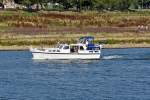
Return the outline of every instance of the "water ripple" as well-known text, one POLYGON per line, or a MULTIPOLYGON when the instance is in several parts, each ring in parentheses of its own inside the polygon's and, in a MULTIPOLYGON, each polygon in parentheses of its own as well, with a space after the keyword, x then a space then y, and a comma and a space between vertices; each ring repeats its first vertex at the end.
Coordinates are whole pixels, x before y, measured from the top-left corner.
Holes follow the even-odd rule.
POLYGON ((150 97, 149 95, 150 91, 150 48, 135 48, 133 49, 104 49, 102 53, 102 58, 99 60, 32 60, 31 53, 27 51, 1 51, 0 54, 0 100, 148 100, 150 97))

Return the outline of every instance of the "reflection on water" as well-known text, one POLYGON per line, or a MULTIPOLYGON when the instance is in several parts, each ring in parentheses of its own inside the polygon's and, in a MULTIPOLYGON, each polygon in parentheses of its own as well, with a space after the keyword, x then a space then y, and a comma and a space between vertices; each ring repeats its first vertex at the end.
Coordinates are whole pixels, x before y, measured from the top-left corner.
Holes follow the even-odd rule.
POLYGON ((133 49, 104 49, 102 52, 102 58, 99 60, 32 60, 31 52, 25 51, 1 51, 0 54, 0 100, 149 100, 150 86, 150 48, 135 48, 133 49))
POLYGON ((79 59, 65 60, 43 60, 33 59, 33 62, 36 63, 54 63, 59 64, 57 63, 62 64, 88 64, 96 62, 100 60, 101 59, 97 60, 83 60, 79 59))

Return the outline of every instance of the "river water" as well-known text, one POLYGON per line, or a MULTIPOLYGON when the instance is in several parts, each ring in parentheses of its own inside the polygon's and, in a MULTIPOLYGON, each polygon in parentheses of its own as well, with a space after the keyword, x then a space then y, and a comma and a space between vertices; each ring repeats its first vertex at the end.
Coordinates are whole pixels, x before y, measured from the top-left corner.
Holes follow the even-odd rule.
POLYGON ((0 100, 149 100, 150 98, 150 48, 134 48, 130 49, 103 49, 102 56, 101 60, 32 60, 30 51, 0 51, 0 100))

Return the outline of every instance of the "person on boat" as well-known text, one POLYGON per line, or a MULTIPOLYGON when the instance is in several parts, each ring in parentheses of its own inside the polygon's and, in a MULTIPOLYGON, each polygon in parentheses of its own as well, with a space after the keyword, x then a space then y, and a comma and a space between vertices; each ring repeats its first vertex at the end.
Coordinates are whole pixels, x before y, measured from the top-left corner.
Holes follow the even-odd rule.
POLYGON ((87 48, 87 45, 83 45, 84 50, 88 49, 87 48))
POLYGON ((89 44, 87 39, 85 43, 87 46, 89 44))

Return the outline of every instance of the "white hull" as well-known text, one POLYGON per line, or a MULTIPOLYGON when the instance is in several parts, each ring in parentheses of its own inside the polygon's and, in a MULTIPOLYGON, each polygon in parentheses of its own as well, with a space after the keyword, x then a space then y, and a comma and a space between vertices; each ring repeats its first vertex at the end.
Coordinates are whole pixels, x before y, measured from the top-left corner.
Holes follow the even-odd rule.
POLYGON ((90 53, 92 54, 83 54, 75 53, 61 54, 46 53, 42 53, 36 52, 38 53, 34 52, 31 54, 33 55, 33 59, 100 59, 100 53, 94 54, 90 53))
POLYGON ((81 38, 79 43, 75 44, 69 44, 71 45, 65 44, 59 44, 55 47, 57 48, 30 48, 31 53, 32 51, 33 59, 100 59, 100 57, 102 46, 98 44, 93 44, 93 42, 94 38, 92 37, 84 37, 82 38, 81 38))

